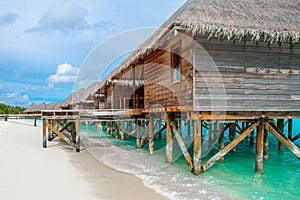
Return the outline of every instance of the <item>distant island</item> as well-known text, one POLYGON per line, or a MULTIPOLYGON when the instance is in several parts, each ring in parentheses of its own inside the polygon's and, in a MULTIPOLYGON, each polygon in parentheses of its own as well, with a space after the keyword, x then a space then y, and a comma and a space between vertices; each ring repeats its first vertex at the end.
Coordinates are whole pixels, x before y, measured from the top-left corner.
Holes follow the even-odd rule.
POLYGON ((22 107, 16 106, 12 106, 6 105, 2 103, 0 103, 0 114, 23 114, 25 109, 27 109, 22 107))

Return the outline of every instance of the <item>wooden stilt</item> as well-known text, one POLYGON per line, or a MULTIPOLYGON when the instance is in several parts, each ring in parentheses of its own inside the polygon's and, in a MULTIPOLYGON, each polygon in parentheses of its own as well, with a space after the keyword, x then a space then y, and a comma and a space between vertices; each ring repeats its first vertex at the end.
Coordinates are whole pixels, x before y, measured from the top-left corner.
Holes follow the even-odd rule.
MULTIPOLYGON (((185 158, 185 160, 189 167, 190 171, 193 171, 193 163, 190 155, 185 145, 183 140, 182 139, 181 135, 177 129, 175 128, 177 128, 173 122, 171 124, 171 128, 174 133, 174 135, 183 154, 185 158)), ((201 156, 201 149, 200 151, 200 158, 201 156)))
POLYGON ((274 124, 266 122, 265 125, 269 132, 275 137, 283 144, 299 159, 300 159, 300 151, 298 147, 282 133, 274 124))
POLYGON ((219 159, 223 157, 237 145, 244 139, 257 127, 258 123, 255 123, 251 126, 237 137, 229 144, 223 149, 210 159, 201 167, 202 171, 203 172, 204 172, 209 168, 215 164, 219 159))
POLYGON ((154 154, 154 131, 153 124, 154 126, 153 122, 154 124, 153 118, 150 118, 149 121, 149 151, 150 155, 154 154))
POLYGON ((250 135, 250 145, 253 146, 254 144, 254 140, 255 136, 254 135, 254 131, 252 131, 250 135))
POLYGON ((137 120, 136 123, 136 148, 140 148, 141 146, 140 135, 141 125, 140 120, 137 120))
POLYGON ((269 140, 268 133, 268 132, 265 128, 264 133, 264 141, 263 154, 263 158, 266 160, 268 160, 269 157, 268 152, 269 148, 268 147, 269 140))
POLYGON ((264 119, 260 119, 259 122, 258 130, 256 138, 256 158, 255 167, 255 171, 261 173, 263 172, 263 157, 264 149, 263 151, 264 145, 264 119))
MULTIPOLYGON (((218 149, 220 152, 223 148, 224 150, 224 140, 225 142, 224 133, 224 128, 225 128, 223 123, 220 123, 219 126, 220 127, 219 130, 220 133, 218 134, 220 134, 218 142, 218 149)), ((221 156, 220 161, 224 161, 224 157, 222 157, 221 156)))
POLYGON ((191 121, 189 120, 188 119, 186 125, 187 123, 187 133, 189 139, 191 136, 191 121))
MULTIPOLYGON (((230 132, 231 140, 233 141, 236 137, 236 126, 237 128, 236 123, 233 123, 230 127, 230 132)), ((234 148, 233 147, 232 152, 236 152, 236 148, 234 148)))
POLYGON ((291 141, 292 137, 292 133, 293 121, 292 119, 288 119, 288 137, 291 141))
POLYGON ((76 123, 75 121, 76 125, 75 123, 76 129, 75 142, 76 148, 76 152, 80 152, 80 119, 76 119, 76 123))
POLYGON ((201 152, 202 144, 201 140, 202 134, 202 122, 197 120, 196 122, 196 119, 193 123, 194 131, 194 143, 193 152, 194 150, 193 157, 193 166, 194 166, 193 170, 193 174, 196 175, 200 175, 201 173, 201 152))
MULTIPOLYGON (((50 128, 48 126, 48 141, 52 141, 52 132, 50 128)), ((49 119, 48 122, 48 124, 52 124, 52 120, 49 119)))
POLYGON ((168 112, 167 121, 167 125, 166 129, 167 127, 166 134, 166 162, 168 163, 172 163, 173 151, 173 145, 172 132, 171 125, 172 117, 168 112))
POLYGON ((47 120, 43 119, 42 129, 43 135, 43 148, 47 148, 47 144, 46 131, 46 121, 47 120))
POLYGON ((120 132, 121 140, 124 141, 124 133, 125 123, 123 120, 121 123, 120 132))
POLYGON ((38 117, 34 116, 34 127, 38 126, 37 125, 37 118, 38 117))
MULTIPOLYGON (((284 127, 284 120, 282 119, 278 119, 277 122, 277 126, 282 133, 283 133, 284 127)), ((281 142, 279 140, 278 143, 278 150, 281 151, 283 150, 283 146, 281 142)))
POLYGON ((4 117, 4 121, 8 121, 8 116, 6 114, 4 117))

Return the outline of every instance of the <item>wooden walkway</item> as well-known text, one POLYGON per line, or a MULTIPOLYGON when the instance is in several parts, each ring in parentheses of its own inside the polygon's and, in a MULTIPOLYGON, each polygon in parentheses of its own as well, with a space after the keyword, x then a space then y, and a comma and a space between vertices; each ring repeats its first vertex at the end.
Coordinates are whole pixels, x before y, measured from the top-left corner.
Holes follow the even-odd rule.
POLYGON ((208 112, 187 112, 183 113, 173 112, 150 112, 143 110, 50 110, 43 111, 39 114, 15 115, 0 115, 6 121, 10 119, 34 118, 34 124, 36 127, 36 119, 41 118, 42 122, 43 147, 47 148, 47 142, 52 142, 57 136, 80 152, 80 123, 85 122, 94 123, 101 130, 106 129, 107 134, 121 139, 122 141, 127 140, 131 137, 135 137, 136 141, 136 148, 142 148, 148 143, 149 154, 155 154, 155 148, 154 144, 156 139, 161 139, 162 132, 165 131, 166 151, 166 162, 170 163, 174 162, 173 157, 174 142, 176 141, 184 156, 189 170, 196 175, 200 174, 213 166, 216 162, 224 160, 227 153, 232 151, 236 151, 236 146, 248 137, 250 141, 250 146, 256 144, 255 172, 263 172, 263 161, 268 159, 268 147, 269 133, 275 137, 278 141, 278 150, 282 151, 284 145, 296 158, 300 159, 300 148, 294 144, 300 138, 300 134, 292 135, 293 119, 300 119, 300 114, 297 112, 246 112, 241 113, 229 112, 225 114, 216 112, 212 113, 208 112), (219 152, 213 156, 204 163, 202 163, 202 152, 203 130, 206 129, 208 133, 209 142, 217 141, 219 152), (187 135, 192 135, 193 141, 191 154, 182 137, 182 122, 187 126, 187 135), (229 143, 225 145, 225 133, 229 133, 227 137, 231 138, 229 143), (287 132, 285 132, 285 126, 287 126, 287 132))

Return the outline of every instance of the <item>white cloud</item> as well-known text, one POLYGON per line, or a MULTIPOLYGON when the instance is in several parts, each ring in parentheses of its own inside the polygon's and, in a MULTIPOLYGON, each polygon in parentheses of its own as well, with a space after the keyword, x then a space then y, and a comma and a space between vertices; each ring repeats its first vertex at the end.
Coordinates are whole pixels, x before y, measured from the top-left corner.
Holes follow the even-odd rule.
POLYGON ((9 25, 13 24, 19 17, 20 16, 14 13, 5 13, 7 14, 0 15, 0 26, 9 25))
POLYGON ((48 80, 48 86, 51 88, 53 88, 55 84, 61 84, 74 83, 75 79, 76 80, 78 72, 79 72, 79 68, 78 68, 66 63, 67 64, 62 64, 58 65, 57 69, 56 74, 49 76, 47 80, 48 80))
POLYGON ((55 31, 59 31, 66 32, 64 31, 82 30, 87 29, 90 27, 89 23, 85 19, 87 15, 87 10, 78 6, 74 4, 65 2, 58 6, 50 8, 39 20, 37 26, 34 27, 30 29, 27 30, 30 32, 38 32, 55 31))
POLYGON ((10 93, 2 94, 0 96, 0 102, 2 102, 9 105, 17 105, 21 106, 26 107, 30 106, 32 103, 28 95, 26 94, 23 95, 19 93, 15 92, 14 93, 10 93))

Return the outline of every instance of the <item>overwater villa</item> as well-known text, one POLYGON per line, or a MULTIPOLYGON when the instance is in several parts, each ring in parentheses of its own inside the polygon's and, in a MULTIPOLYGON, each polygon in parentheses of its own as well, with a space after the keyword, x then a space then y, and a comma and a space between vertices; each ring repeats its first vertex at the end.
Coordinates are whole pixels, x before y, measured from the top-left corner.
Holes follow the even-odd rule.
POLYGON ((93 95, 94 102, 91 107, 99 110, 92 116, 98 116, 98 120, 105 118, 110 129, 117 118, 121 124, 116 131, 116 135, 120 135, 123 140, 127 138, 126 134, 135 136, 139 149, 145 142, 149 142, 149 153, 154 153, 154 136, 166 129, 166 161, 172 163, 173 136, 182 150, 189 168, 194 174, 198 175, 205 171, 217 161, 223 159, 228 152, 234 150, 239 143, 249 137, 252 146, 256 137, 256 157, 255 168, 257 172, 263 172, 263 160, 268 158, 268 132, 279 140, 278 147, 280 151, 284 145, 300 160, 300 150, 294 143, 300 136, 292 136, 292 120, 300 117, 300 17, 299 2, 295 0, 275 1, 247 1, 243 0, 223 1, 189 0, 176 12, 148 39, 102 82, 93 95), (201 162, 202 143, 205 128, 211 143, 218 141, 219 152, 204 163, 201 162), (182 119, 188 127, 193 127, 193 149, 191 154, 183 139, 180 126, 182 119), (135 124, 135 130, 128 132, 124 131, 124 126, 135 124), (228 134, 232 140, 227 144, 223 143, 228 134), (284 132, 284 125, 288 126, 288 133, 284 132), (165 126, 155 126, 162 121, 165 126), (107 114, 108 109, 112 112, 107 114))

